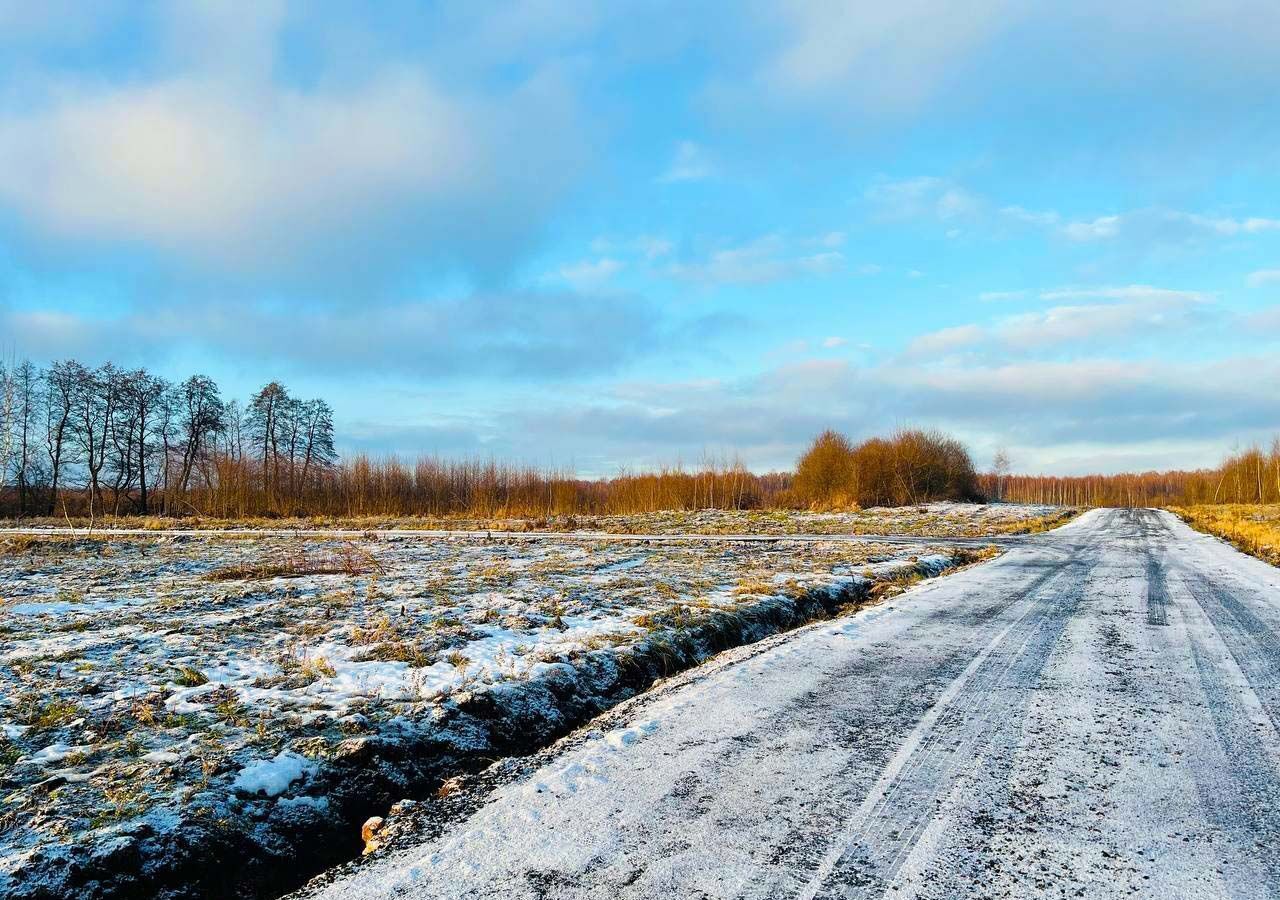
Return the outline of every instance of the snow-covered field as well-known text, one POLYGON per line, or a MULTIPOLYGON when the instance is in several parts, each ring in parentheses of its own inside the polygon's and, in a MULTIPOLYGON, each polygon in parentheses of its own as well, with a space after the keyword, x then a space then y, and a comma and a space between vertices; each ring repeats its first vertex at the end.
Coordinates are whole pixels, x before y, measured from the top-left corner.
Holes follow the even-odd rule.
MULTIPOLYGON (((788 510, 675 510, 625 515, 561 515, 537 518, 411 517, 368 517, 357 519, 328 519, 324 518, 252 520, 127 518, 98 520, 96 529, 119 532, 160 533, 204 530, 305 533, 333 531, 358 532, 500 532, 560 534, 588 537, 596 533, 619 535, 880 535, 948 537, 973 537, 1026 533, 1064 522, 1077 512, 1069 508, 1031 504, 983 504, 940 502, 913 506, 838 512, 815 512, 788 510)), ((22 523, 29 530, 67 532, 65 520, 49 518, 22 523)), ((74 524, 83 531, 89 523, 83 519, 74 524)), ((0 528, 18 524, 0 521, 0 528)))
MULTIPOLYGON (((498 535, 443 540, 420 536, 311 538, 273 535, 136 537, 0 536, 0 894, 7 896, 106 896, 145 885, 169 896, 212 896, 244 884, 266 892, 286 888, 317 866, 351 855, 363 816, 504 754, 529 752, 591 715, 718 650, 762 637, 973 558, 973 550, 869 543, 627 543, 498 535), (236 859, 235 886, 219 866, 236 859)), ((910 531, 958 535, 1003 534, 1051 513, 1041 507, 946 507, 913 511, 910 531)), ((870 530, 847 518, 793 514, 792 520, 771 516, 779 532, 870 530)), ((685 516, 681 526, 695 532, 712 523, 733 532, 732 513, 685 516)), ((906 517, 885 513, 881 531, 905 530, 906 517)), ((628 525, 631 532, 653 529, 658 517, 645 517, 628 525)))
POLYGON ((940 502, 922 505, 891 508, 873 508, 851 512, 819 512, 772 510, 737 512, 721 510, 672 511, 636 516, 606 516, 589 520, 582 526, 617 533, 639 531, 656 534, 752 534, 791 535, 804 534, 913 535, 935 537, 979 537, 1003 534, 1019 534, 1051 524, 1060 524, 1077 511, 1054 506, 1013 504, 975 504, 940 502))
POLYGON ((1052 533, 1019 543, 990 564, 937 580, 876 608, 729 651, 618 706, 531 759, 509 760, 453 785, 447 799, 398 809, 379 829, 380 849, 359 864, 328 874, 293 900, 432 900, 748 898, 990 898, 1170 898, 1203 900, 1280 897, 1280 571, 1154 510, 1099 509, 1052 533))

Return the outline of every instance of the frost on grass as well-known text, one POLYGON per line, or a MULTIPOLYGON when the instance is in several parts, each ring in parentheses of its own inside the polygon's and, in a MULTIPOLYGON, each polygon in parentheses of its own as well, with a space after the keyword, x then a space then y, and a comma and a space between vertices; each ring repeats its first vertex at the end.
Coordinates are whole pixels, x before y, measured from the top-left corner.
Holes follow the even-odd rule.
MULTIPOLYGON (((829 542, 624 544, 601 541, 554 542, 503 535, 447 541, 424 537, 307 539, 264 535, 245 537, 48 538, 0 541, 0 896, 57 896, 91 874, 161 880, 168 865, 176 886, 203 877, 190 859, 244 858, 246 878, 255 879, 252 863, 295 859, 295 843, 326 828, 336 833, 301 868, 341 858, 349 819, 387 796, 472 758, 527 750, 620 698, 715 651, 835 609, 798 603, 874 596, 945 568, 956 560, 951 551, 829 542)), ((964 508, 938 515, 987 517, 964 508)))
MULTIPOLYGON (((827 512, 815 512, 780 509, 756 510, 675 510, 623 515, 574 514, 526 518, 511 517, 479 518, 463 515, 398 517, 372 516, 355 519, 328 518, 232 520, 190 518, 174 519, 117 519, 98 524, 104 528, 237 530, 242 529, 284 530, 333 529, 360 532, 375 530, 419 530, 511 532, 595 532, 664 535, 689 534, 760 534, 764 535, 823 534, 866 535, 914 535, 944 537, 978 537, 1035 532, 1058 526, 1079 512, 1070 508, 1037 504, 935 502, 911 506, 827 512)), ((42 527, 61 527, 64 521, 52 518, 37 522, 42 527)), ((288 566, 288 559, 266 564, 288 566)))

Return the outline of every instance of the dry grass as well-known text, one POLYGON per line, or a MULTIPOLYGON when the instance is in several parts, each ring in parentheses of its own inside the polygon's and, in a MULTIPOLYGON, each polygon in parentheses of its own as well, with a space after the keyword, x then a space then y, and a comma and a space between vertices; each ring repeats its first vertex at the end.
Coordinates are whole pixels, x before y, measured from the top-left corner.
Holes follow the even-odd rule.
POLYGON ((335 669, 325 656, 321 656, 305 657, 300 664, 300 673, 305 677, 311 680, 316 680, 322 677, 327 678, 334 678, 337 674, 335 669))
POLYGON ((0 536, 0 556, 10 555, 39 554, 105 555, 110 552, 109 547, 99 539, 101 534, 93 536, 62 533, 52 534, 34 534, 14 533, 0 536))
POLYGON ((333 551, 308 553, 304 550, 279 559, 237 564, 212 570, 205 575, 206 580, 215 581, 246 580, 260 580, 274 578, 293 578, 329 574, 354 576, 380 573, 384 571, 372 554, 352 544, 347 544, 333 551))
POLYGON ((1028 518, 1021 521, 1006 523, 992 529, 1000 533, 1017 534, 1036 534, 1052 530, 1065 524, 1080 514, 1081 509, 1073 507, 1067 507, 1044 516, 1028 518))
POLYGON ((733 590, 734 596, 770 596, 778 592, 778 588, 771 579, 754 576, 750 576, 738 580, 733 590))
POLYGON ((1239 549, 1280 567, 1280 504, 1255 505, 1233 504, 1229 505, 1203 505, 1172 508, 1174 512, 1194 528, 1223 538, 1239 549))

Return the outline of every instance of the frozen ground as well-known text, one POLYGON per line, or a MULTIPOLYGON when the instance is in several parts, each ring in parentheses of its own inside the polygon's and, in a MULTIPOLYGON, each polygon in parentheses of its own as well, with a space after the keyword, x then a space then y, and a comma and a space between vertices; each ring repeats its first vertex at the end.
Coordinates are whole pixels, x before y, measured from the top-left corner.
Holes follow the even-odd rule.
MULTIPOLYGON (((201 896, 289 887, 308 871, 358 852, 358 821, 459 771, 476 770, 495 757, 535 750, 587 717, 718 650, 758 639, 975 558, 973 549, 926 542, 669 540, 648 544, 600 539, 502 535, 445 539, 418 533, 370 535, 113 535, 109 537, 0 535, 0 896, 201 896)), ((927 516, 946 534, 1000 534, 1052 512, 1036 507, 941 507, 913 513, 917 537, 927 516)))
POLYGON ((442 802, 409 809, 383 828, 394 839, 383 856, 312 889, 309 898, 529 898, 1102 897, 1245 898, 1280 897, 1280 572, 1156 511, 1097 510, 1057 531, 1032 538, 986 565, 920 587, 887 604, 728 652, 615 709, 528 762, 502 764, 442 802))
MULTIPOLYGON (((1056 506, 1029 504, 981 504, 940 502, 899 508, 875 508, 846 512, 814 512, 787 510, 729 510, 665 511, 636 515, 557 516, 535 519, 509 518, 482 519, 462 517, 367 518, 356 520, 305 519, 237 521, 186 519, 122 519, 99 522, 97 527, 119 534, 175 534, 198 530, 216 530, 226 533, 265 533, 322 535, 338 531, 357 531, 389 536, 429 532, 451 537, 477 531, 530 533, 552 538, 590 539, 601 534, 618 539, 663 536, 741 536, 749 538, 776 536, 872 536, 973 538, 1030 533, 1060 524, 1075 514, 1076 510, 1056 506)), ((43 533, 71 533, 62 520, 50 519, 27 525, 25 530, 43 533)), ((82 532, 87 522, 77 523, 82 532)))

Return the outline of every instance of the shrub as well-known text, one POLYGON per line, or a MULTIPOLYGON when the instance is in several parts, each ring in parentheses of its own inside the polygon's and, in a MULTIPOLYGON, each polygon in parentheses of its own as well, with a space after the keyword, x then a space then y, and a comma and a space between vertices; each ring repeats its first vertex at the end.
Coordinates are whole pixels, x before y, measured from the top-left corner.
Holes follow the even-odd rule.
POLYGON ((971 458, 963 444, 942 432, 903 428, 888 438, 873 438, 855 446, 844 436, 830 430, 822 433, 798 461, 793 487, 794 498, 800 504, 817 510, 853 506, 898 506, 934 500, 967 500, 979 497, 976 473, 971 458))
POLYGON ((852 505, 857 502, 858 486, 858 470, 853 447, 847 438, 832 430, 827 430, 817 437, 807 451, 799 459, 793 483, 793 490, 798 501, 812 508, 829 508, 852 505))

